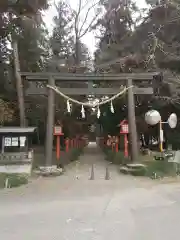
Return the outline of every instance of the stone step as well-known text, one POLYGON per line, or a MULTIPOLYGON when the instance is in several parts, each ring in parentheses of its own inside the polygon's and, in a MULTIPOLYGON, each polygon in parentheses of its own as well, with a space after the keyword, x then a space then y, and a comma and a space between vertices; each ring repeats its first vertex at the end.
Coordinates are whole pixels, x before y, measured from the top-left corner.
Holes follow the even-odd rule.
POLYGON ((120 167, 120 172, 126 174, 132 174, 142 170, 146 169, 146 165, 142 164, 135 163, 133 164, 128 164, 125 166, 120 167))

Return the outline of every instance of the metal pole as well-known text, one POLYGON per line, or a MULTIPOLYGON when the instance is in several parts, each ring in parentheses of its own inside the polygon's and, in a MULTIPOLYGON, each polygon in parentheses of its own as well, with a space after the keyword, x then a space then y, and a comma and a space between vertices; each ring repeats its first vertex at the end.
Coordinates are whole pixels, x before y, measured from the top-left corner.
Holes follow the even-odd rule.
MULTIPOLYGON (((54 111, 55 105, 55 94, 53 90, 49 88, 48 89, 48 114, 47 118, 46 133, 46 137, 45 154, 45 160, 46 166, 52 166, 52 159, 53 141, 53 137, 54 119, 54 115, 55 109, 54 111)), ((54 78, 50 77, 48 81, 48 84, 51 86, 55 86, 55 82, 54 78)))
POLYGON ((132 161, 134 161, 138 160, 138 141, 137 134, 136 123, 135 112, 135 108, 134 97, 133 88, 131 87, 129 86, 132 86, 132 79, 128 79, 127 83, 127 87, 130 87, 128 90, 128 119, 129 127, 131 151, 131 155, 132 161))
POLYGON ((162 122, 160 119, 159 126, 159 132, 160 130, 159 137, 159 142, 160 152, 163 152, 163 131, 162 126, 162 122))

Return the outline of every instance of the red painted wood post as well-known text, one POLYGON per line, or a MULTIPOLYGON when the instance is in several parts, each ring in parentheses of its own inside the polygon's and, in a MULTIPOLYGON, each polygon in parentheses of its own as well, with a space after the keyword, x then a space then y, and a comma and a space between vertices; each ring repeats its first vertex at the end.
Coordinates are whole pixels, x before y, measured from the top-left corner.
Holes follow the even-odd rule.
POLYGON ((83 146, 82 137, 80 140, 80 146, 82 149, 83 146))
POLYGON ((71 139, 69 137, 69 149, 71 149, 71 139))
POLYGON ((77 138, 75 136, 75 148, 77 148, 77 138))
POLYGON ((79 148, 79 138, 77 138, 77 148, 79 148))
POLYGON ((129 128, 128 121, 126 120, 122 120, 124 121, 120 122, 120 134, 123 134, 124 136, 124 156, 127 157, 128 157, 129 153, 128 152, 128 140, 127 135, 129 132, 129 128))
POLYGON ((71 140, 71 148, 75 147, 73 145, 73 137, 71 140))
POLYGON ((77 148, 79 148, 79 138, 77 138, 77 148))
POLYGON ((74 147, 77 148, 77 144, 76 137, 74 139, 74 147))
POLYGON ((119 150, 118 147, 118 143, 116 143, 116 152, 117 154, 119 150))
POLYGON ((64 135, 62 131, 62 126, 54 126, 54 136, 56 136, 56 158, 58 162, 60 159, 60 136, 64 135))
POLYGON ((69 152, 69 139, 67 137, 65 144, 66 142, 66 152, 69 152))
POLYGON ((127 157, 128 157, 129 153, 128 155, 128 143, 127 134, 125 134, 124 137, 124 156, 127 157))
POLYGON ((58 161, 60 158, 60 137, 58 134, 56 137, 56 157, 58 161))

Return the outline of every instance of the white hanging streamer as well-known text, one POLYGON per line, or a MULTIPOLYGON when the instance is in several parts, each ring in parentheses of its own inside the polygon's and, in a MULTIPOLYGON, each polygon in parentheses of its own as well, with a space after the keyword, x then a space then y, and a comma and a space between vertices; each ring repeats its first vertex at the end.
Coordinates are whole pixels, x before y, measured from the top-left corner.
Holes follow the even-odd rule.
POLYGON ((98 105, 97 118, 99 119, 101 114, 99 106, 98 105))
POLYGON ((82 118, 85 118, 85 110, 83 104, 81 110, 82 118))
POLYGON ((67 112, 70 113, 71 112, 71 108, 69 100, 67 100, 67 112))
POLYGON ((111 106, 110 107, 111 113, 114 113, 114 109, 112 101, 111 102, 111 106))

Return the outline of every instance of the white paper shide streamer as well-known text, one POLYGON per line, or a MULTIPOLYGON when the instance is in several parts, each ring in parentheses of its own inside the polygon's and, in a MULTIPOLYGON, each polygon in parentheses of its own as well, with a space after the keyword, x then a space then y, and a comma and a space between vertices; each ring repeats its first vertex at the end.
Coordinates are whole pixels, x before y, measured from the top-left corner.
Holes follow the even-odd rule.
POLYGON ((85 118, 85 110, 83 105, 82 104, 81 111, 82 118, 85 118))
POLYGON ((131 86, 127 88, 125 87, 122 91, 120 87, 120 92, 119 92, 115 95, 108 99, 106 99, 99 103, 99 102, 94 103, 88 102, 83 103, 83 102, 77 100, 70 97, 66 95, 62 92, 60 90, 58 87, 54 87, 50 85, 47 84, 47 87, 53 90, 61 96, 67 100, 67 112, 70 113, 71 113, 72 109, 71 106, 72 106, 70 102, 77 104, 82 106, 81 109, 82 118, 85 118, 85 111, 84 106, 90 107, 94 109, 94 111, 97 106, 97 118, 100 118, 101 113, 100 108, 100 106, 105 104, 110 103, 110 110, 113 114, 115 112, 114 109, 114 107, 112 101, 116 99, 120 96, 127 92, 128 89, 134 87, 132 86, 131 86))
POLYGON ((71 112, 71 108, 69 100, 67 100, 67 112, 70 113, 71 112))
POLYGON ((112 101, 111 102, 110 109, 112 114, 113 112, 114 114, 114 107, 112 101))
POLYGON ((99 106, 98 105, 97 116, 98 120, 99 119, 101 114, 99 106))

